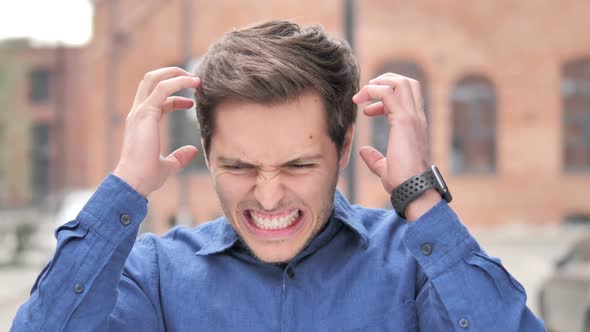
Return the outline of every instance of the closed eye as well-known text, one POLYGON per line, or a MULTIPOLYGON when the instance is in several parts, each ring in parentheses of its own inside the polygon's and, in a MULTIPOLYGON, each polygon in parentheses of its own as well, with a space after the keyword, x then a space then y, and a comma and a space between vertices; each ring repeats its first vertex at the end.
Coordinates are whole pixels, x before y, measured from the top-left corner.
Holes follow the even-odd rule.
POLYGON ((301 169, 314 167, 316 165, 314 164, 291 164, 293 165, 289 165, 289 167, 301 169))
POLYGON ((244 170, 251 169, 254 167, 247 165, 224 165, 222 167, 228 170, 244 170))

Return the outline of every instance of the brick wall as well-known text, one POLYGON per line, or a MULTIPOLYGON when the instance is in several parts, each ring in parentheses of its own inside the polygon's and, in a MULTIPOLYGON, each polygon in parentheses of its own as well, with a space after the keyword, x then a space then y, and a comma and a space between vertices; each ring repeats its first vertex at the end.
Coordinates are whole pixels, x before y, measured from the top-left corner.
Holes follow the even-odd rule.
MULTIPOLYGON (((587 18, 590 3, 579 1, 552 1, 544 0, 460 2, 450 0, 417 2, 374 0, 356 2, 356 51, 361 63, 363 83, 375 75, 384 64, 394 61, 409 61, 418 65, 428 82, 429 110, 433 162, 439 165, 455 197, 452 205, 466 224, 531 223, 560 223, 568 213, 590 212, 585 193, 590 186, 590 173, 566 173, 562 164, 562 106, 560 90, 561 68, 565 62, 590 55, 590 22, 587 18), (471 74, 481 75, 493 85, 496 96, 495 170, 491 173, 453 173, 451 169, 452 135, 452 111, 451 94, 457 82, 471 74)), ((289 19, 305 25, 320 23, 334 36, 343 37, 343 1, 244 1, 192 1, 191 6, 190 34, 182 30, 182 0, 154 1, 124 1, 114 10, 107 1, 96 1, 95 35, 91 43, 79 51, 75 61, 75 70, 69 70, 68 98, 74 95, 76 100, 67 102, 80 113, 67 119, 66 151, 74 151, 79 157, 66 160, 68 186, 96 186, 115 165, 119 155, 125 115, 130 108, 137 85, 148 70, 183 62, 183 39, 189 38, 193 57, 205 53, 208 45, 233 28, 272 18, 289 19), (109 29, 109 23, 114 21, 116 29, 109 29)), ((198 223, 219 215, 217 199, 207 172, 200 171, 172 179, 161 190, 150 196, 150 212, 146 225, 148 229, 162 234, 169 226, 169 222, 180 208, 180 195, 187 195, 188 209, 198 223)), ((371 207, 387 207, 388 197, 379 182, 358 158, 357 173, 358 202, 371 207)), ((357 147, 372 143, 371 122, 361 115, 357 125, 357 147)), ((165 120, 162 126, 162 152, 168 153, 168 125, 165 120)))

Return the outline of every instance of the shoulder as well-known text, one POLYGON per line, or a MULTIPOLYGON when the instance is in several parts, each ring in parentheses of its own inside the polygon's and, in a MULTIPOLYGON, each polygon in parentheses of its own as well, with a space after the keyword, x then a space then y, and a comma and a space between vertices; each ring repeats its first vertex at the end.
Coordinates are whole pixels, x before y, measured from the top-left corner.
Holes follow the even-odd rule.
POLYGON ((186 250, 195 252, 207 245, 219 233, 220 229, 226 223, 225 218, 218 218, 218 219, 204 223, 194 228, 190 228, 185 226, 178 226, 171 229, 163 235, 158 235, 151 233, 146 233, 140 236, 136 242, 135 247, 142 248, 150 248, 153 250, 177 250, 182 251, 186 250))
POLYGON ((135 243, 127 262, 136 262, 156 264, 167 257, 175 257, 179 260, 183 257, 190 257, 203 248, 209 245, 209 243, 219 236, 217 235, 227 222, 224 217, 204 223, 194 228, 182 226, 178 226, 171 229, 163 235, 158 235, 151 233, 145 233, 140 236, 135 243))
POLYGON ((407 227, 406 221, 399 217, 394 210, 389 210, 373 208, 369 208, 358 205, 353 205, 351 208, 350 218, 352 223, 356 223, 358 228, 365 232, 369 242, 374 242, 381 243, 386 240, 387 242, 398 241, 400 244, 407 227))

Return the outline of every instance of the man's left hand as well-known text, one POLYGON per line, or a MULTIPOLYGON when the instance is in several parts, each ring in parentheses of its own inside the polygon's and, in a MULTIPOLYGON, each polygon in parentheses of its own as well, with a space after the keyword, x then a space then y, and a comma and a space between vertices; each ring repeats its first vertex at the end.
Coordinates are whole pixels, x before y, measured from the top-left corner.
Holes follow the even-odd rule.
MULTIPOLYGON (((380 178, 385 190, 391 195, 392 190, 410 178, 427 170, 430 165, 429 160, 429 139, 427 123, 424 110, 423 99, 419 82, 413 79, 392 73, 387 73, 369 81, 367 85, 363 86, 353 98, 354 102, 358 104, 374 100, 379 100, 363 109, 364 114, 371 117, 377 116, 384 121, 388 121, 390 128, 386 156, 374 148, 369 146, 362 147, 359 154, 371 171, 380 178)), ((405 213, 408 220, 415 220, 441 200, 441 196, 432 188, 410 203, 406 208, 405 213)))

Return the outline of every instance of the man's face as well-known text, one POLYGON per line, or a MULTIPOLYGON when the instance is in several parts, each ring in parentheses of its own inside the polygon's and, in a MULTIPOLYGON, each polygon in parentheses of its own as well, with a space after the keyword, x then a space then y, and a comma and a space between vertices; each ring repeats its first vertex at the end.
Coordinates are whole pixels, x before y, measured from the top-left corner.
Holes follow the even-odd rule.
MULTIPOLYGON (((223 212, 239 235, 254 254, 262 261, 272 263, 287 262, 299 253, 322 228, 332 210, 334 193, 338 177, 338 170, 347 164, 350 144, 345 143, 340 161, 335 146, 328 134, 323 103, 320 95, 312 91, 307 91, 297 98, 279 104, 261 104, 232 100, 223 101, 216 109, 215 127, 209 155, 209 165, 223 212)), ((346 139, 351 139, 351 132, 346 139)))

